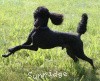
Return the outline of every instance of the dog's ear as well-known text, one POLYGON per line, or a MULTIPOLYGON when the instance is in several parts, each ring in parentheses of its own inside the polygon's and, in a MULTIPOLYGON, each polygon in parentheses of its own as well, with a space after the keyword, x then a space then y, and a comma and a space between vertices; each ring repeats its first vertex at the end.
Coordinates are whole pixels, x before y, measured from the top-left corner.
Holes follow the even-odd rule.
POLYGON ((62 24, 63 20, 63 15, 61 14, 54 13, 50 13, 50 18, 52 23, 56 25, 58 25, 62 24))

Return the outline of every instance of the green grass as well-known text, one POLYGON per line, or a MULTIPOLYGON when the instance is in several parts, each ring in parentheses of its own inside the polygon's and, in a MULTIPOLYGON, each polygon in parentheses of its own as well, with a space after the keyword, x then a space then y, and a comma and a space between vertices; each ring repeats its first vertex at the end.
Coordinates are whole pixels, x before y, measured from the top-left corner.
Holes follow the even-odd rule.
POLYGON ((0 81, 100 81, 100 18, 100 14, 99 10, 100 6, 100 0, 51 0, 0 0, 0 81), (55 48, 47 50, 45 50, 39 49, 36 53, 35 51, 23 50, 17 52, 13 55, 7 58, 2 58, 2 54, 3 54, 7 53, 7 49, 20 44, 24 43, 30 31, 32 30, 33 26, 33 14, 34 10, 39 6, 46 6, 50 11, 64 14, 64 21, 62 25, 58 26, 53 25, 49 20, 49 27, 54 30, 64 32, 72 32, 76 33, 77 25, 80 20, 82 13, 87 13, 89 17, 88 25, 87 29, 88 28, 87 32, 83 35, 82 34, 82 39, 84 43, 84 48, 85 54, 89 57, 93 59, 96 70, 92 70, 92 68, 89 63, 88 63, 84 61, 80 60, 79 64, 75 64, 71 58, 66 54, 66 50, 61 50, 61 48, 55 48), (48 74, 43 78, 42 79, 40 75, 46 74, 44 73, 48 74), (67 76, 62 75, 67 72, 67 76), (51 72, 52 76, 48 76, 51 72), (33 79, 36 78, 37 76, 37 79, 33 79))

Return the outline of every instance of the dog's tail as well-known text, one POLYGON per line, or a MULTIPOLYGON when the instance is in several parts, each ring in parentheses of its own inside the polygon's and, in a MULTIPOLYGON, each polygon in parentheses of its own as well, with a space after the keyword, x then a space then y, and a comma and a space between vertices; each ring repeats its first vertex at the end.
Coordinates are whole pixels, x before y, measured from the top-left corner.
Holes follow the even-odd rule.
POLYGON ((88 17, 86 13, 84 13, 83 15, 82 13, 82 18, 80 22, 79 23, 77 30, 77 32, 79 37, 87 31, 87 25, 88 17))

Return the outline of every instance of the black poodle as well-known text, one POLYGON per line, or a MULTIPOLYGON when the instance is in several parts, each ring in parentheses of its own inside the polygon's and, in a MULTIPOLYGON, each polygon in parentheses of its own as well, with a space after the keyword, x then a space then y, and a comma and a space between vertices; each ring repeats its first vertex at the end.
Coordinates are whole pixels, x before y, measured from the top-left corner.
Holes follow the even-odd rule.
POLYGON ((83 43, 81 39, 80 40, 81 35, 85 33, 86 31, 88 17, 86 13, 85 12, 82 16, 82 18, 78 26, 77 31, 78 34, 76 35, 68 33, 57 32, 50 30, 48 26, 47 26, 49 18, 50 18, 52 23, 56 25, 60 25, 63 21, 63 15, 61 14, 54 13, 48 12, 50 11, 46 8, 42 6, 37 8, 34 14, 34 28, 30 34, 29 35, 27 40, 24 44, 16 46, 15 47, 8 50, 10 52, 7 54, 2 55, 3 57, 7 57, 19 50, 21 49, 25 49, 37 51, 39 49, 37 48, 48 49, 55 47, 59 47, 66 48, 67 52, 67 54, 75 61, 73 62, 77 62, 79 58, 86 61, 90 63, 93 68, 94 68, 93 62, 92 59, 88 58, 84 53, 83 48, 83 43))

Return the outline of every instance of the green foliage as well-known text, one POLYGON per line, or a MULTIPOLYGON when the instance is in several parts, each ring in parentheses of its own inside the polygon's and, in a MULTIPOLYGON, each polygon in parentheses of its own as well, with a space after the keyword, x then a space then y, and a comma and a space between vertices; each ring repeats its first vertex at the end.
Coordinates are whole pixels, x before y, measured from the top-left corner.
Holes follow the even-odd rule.
POLYGON ((51 0, 0 0, 0 56, 0 81, 100 81, 100 27, 100 18, 99 20, 100 14, 99 10, 100 6, 100 0, 51 0), (49 20, 49 27, 54 30, 64 32, 72 32, 76 33, 77 25, 80 20, 82 13, 87 13, 89 17, 88 25, 88 29, 86 33, 82 36, 82 39, 84 43, 84 49, 87 56, 93 59, 96 70, 92 70, 92 68, 89 63, 80 60, 80 63, 75 64, 70 57, 66 54, 66 50, 61 50, 61 48, 55 48, 47 50, 44 50, 40 49, 36 52, 34 51, 22 50, 17 52, 13 55, 7 58, 2 58, 1 55, 7 53, 7 49, 20 44, 24 43, 30 31, 32 30, 33 26, 33 13, 38 6, 46 6, 50 11, 64 14, 64 21, 62 25, 58 26, 53 25, 49 20), (64 75, 65 72, 67 76, 64 75))

